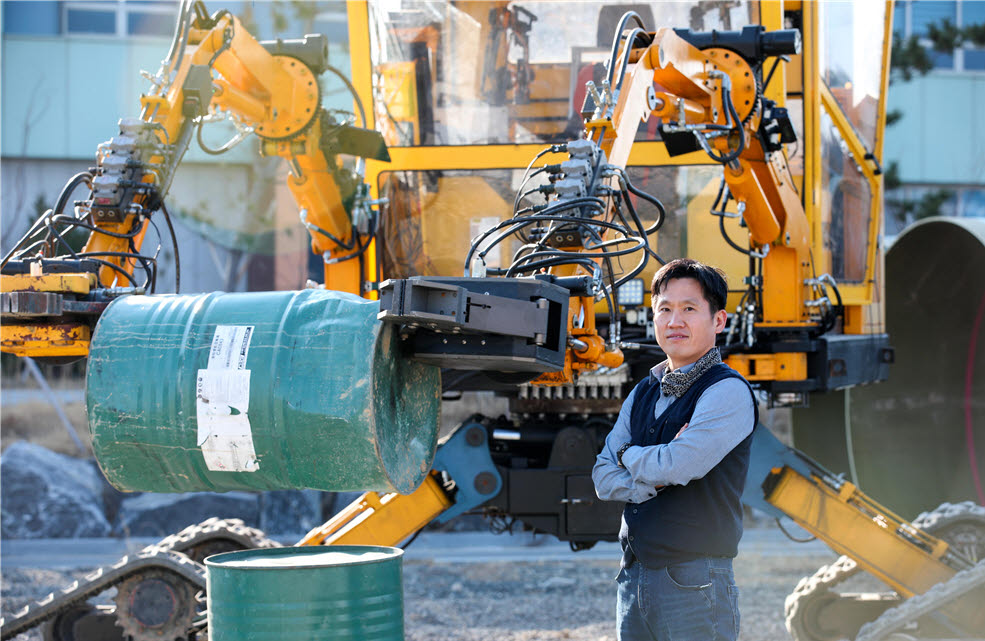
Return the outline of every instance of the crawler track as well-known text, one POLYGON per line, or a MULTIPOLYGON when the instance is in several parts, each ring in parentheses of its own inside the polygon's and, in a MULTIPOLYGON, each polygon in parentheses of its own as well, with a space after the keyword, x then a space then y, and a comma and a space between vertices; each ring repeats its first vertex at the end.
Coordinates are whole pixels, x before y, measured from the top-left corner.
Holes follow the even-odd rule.
POLYGON ((87 600, 113 587, 119 587, 128 598, 117 598, 117 624, 135 641, 161 641, 182 636, 185 628, 198 612, 199 602, 194 595, 205 590, 205 571, 200 562, 210 554, 231 550, 280 546, 258 530, 246 526, 237 519, 223 520, 212 518, 197 525, 193 525, 111 565, 99 568, 80 580, 35 602, 26 605, 9 618, 0 619, 0 641, 4 641, 85 605, 87 600), (174 605, 165 612, 142 612, 141 599, 132 597, 140 594, 142 585, 145 592, 149 589, 164 589, 177 598, 174 605), (121 602, 128 608, 122 611, 121 602), (182 630, 174 629, 177 624, 182 630))
MULTIPOLYGON (((785 601, 786 627, 797 641, 829 641, 854 636, 884 616, 907 617, 910 609, 902 599, 894 593, 840 594, 835 588, 860 571, 855 561, 845 555, 832 564, 823 566, 811 576, 803 578, 785 601), (841 616, 834 620, 823 615, 836 604, 842 614, 855 611, 858 616, 841 616)), ((945 503, 931 511, 922 513, 913 521, 913 525, 948 542, 954 550, 975 564, 985 559, 985 508, 967 501, 955 504, 945 503)))

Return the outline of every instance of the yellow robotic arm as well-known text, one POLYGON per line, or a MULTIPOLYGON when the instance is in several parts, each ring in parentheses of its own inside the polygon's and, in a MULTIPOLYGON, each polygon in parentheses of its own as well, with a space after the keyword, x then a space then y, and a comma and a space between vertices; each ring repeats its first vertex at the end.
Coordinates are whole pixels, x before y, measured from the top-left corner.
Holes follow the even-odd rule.
MULTIPOLYGON (((641 121, 659 117, 661 138, 671 156, 703 149, 712 159, 724 165, 723 183, 750 233, 747 254, 762 261, 762 274, 749 286, 758 289, 758 308, 751 310, 757 328, 823 333, 824 321, 818 313, 819 290, 814 283, 806 214, 787 163, 783 145, 795 137, 784 111, 762 96, 761 66, 768 57, 800 53, 799 31, 793 30, 767 32, 761 27, 748 27, 741 32, 696 33, 665 28, 649 33, 641 27, 623 30, 613 49, 608 78, 598 87, 589 83, 583 114, 586 120, 585 140, 570 144, 593 143, 604 163, 600 185, 607 185, 610 193, 627 189, 625 170, 641 121)), ((807 374, 807 355, 801 354, 732 355, 729 363, 747 375, 753 374, 758 360, 764 370, 770 365, 783 376, 802 380, 807 374)), ((590 361, 606 365, 619 357, 613 347, 603 351, 569 351, 569 362, 590 361)), ((616 220, 618 202, 611 201, 600 218, 610 224, 616 220)), ((574 307, 591 316, 591 298, 574 307)), ((549 384, 559 376, 548 373, 534 382, 549 384)), ((602 233, 603 240, 614 233, 608 230, 602 233)), ((629 13, 620 29, 634 16, 629 13)), ((568 325, 572 335, 580 331, 568 325)), ((594 322, 583 324, 594 329, 594 322)))
POLYGON ((671 155, 704 149, 711 157, 725 165, 724 178, 749 231, 750 249, 763 257, 764 279, 763 323, 779 327, 803 327, 815 324, 806 302, 811 299, 808 225, 804 209, 794 185, 779 136, 787 124, 776 120, 760 94, 761 87, 749 60, 735 51, 747 49, 754 58, 800 53, 799 31, 764 32, 761 27, 749 27, 732 40, 723 38, 720 47, 711 41, 688 42, 707 35, 662 27, 653 34, 637 29, 628 32, 620 58, 623 63, 613 87, 592 91, 597 98, 586 126, 590 139, 597 140, 609 163, 625 168, 641 118, 660 117, 662 137, 671 155), (763 124, 771 124, 777 136, 763 135, 763 124))
POLYGON ((141 97, 141 117, 121 120, 119 135, 98 147, 96 172, 79 174, 67 185, 54 209, 48 212, 3 260, 3 321, 1 348, 6 352, 35 357, 85 357, 92 326, 110 296, 153 290, 155 259, 139 253, 151 216, 160 209, 170 227, 171 221, 163 202, 182 156, 210 111, 225 111, 232 115, 242 135, 254 133, 261 139, 261 154, 286 158, 291 169, 288 184, 312 239, 311 250, 324 256, 326 287, 361 294, 366 276, 357 257, 366 250, 375 232, 375 212, 359 173, 341 165, 339 153, 389 160, 380 134, 337 121, 321 105, 318 75, 328 69, 326 40, 320 35, 298 40, 259 43, 229 11, 208 15, 202 2, 182 2, 172 48, 149 92, 141 97), (84 249, 75 253, 61 235, 75 226, 90 231, 84 249), (92 191, 73 216, 64 213, 72 191, 84 183, 92 191), (147 273, 143 284, 134 276, 142 268, 147 273))

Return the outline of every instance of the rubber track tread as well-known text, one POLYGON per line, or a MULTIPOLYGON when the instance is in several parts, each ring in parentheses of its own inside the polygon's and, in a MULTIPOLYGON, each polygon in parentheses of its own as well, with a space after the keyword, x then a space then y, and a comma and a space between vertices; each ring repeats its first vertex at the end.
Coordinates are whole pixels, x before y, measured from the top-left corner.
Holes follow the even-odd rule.
MULTIPOLYGON (((858 573, 860 569, 855 561, 847 556, 841 556, 833 564, 822 566, 810 577, 805 577, 800 580, 794 590, 785 600, 785 617, 787 629, 797 641, 821 641, 815 637, 802 635, 806 630, 806 624, 798 619, 811 610, 812 601, 828 599, 833 588, 858 573)), ((970 515, 985 519, 985 508, 969 501, 958 503, 944 503, 933 510, 921 513, 911 523, 916 527, 931 534, 948 525, 952 519, 970 515)))
POLYGON ((180 531, 144 548, 135 555, 125 556, 112 565, 100 568, 87 575, 83 579, 26 606, 8 619, 0 618, 0 641, 4 641, 33 628, 56 616, 76 603, 82 602, 142 572, 156 568, 172 572, 196 586, 196 591, 205 589, 205 568, 189 558, 184 552, 211 540, 231 540, 245 549, 279 547, 279 543, 266 537, 262 531, 247 526, 239 519, 221 519, 213 517, 201 523, 189 526, 180 531))
POLYGON ((958 503, 944 503, 934 510, 922 513, 913 520, 913 525, 929 533, 934 534, 947 527, 957 520, 963 520, 967 522, 979 521, 981 525, 980 537, 976 547, 979 554, 972 558, 967 559, 972 563, 977 563, 985 558, 980 552, 985 546, 980 539, 985 538, 985 506, 980 506, 970 500, 958 503))
POLYGON ((151 568, 158 568, 172 572, 200 589, 205 589, 206 584, 204 567, 178 552, 162 549, 146 549, 136 556, 124 556, 116 564, 101 568, 55 593, 51 593, 33 604, 28 605, 11 617, 10 621, 0 619, 0 638, 4 641, 32 628, 57 614, 70 605, 87 599, 127 579, 151 568))
POLYGON ((240 519, 220 519, 213 517, 201 523, 189 526, 177 533, 168 536, 150 547, 172 550, 180 552, 184 552, 206 542, 214 540, 230 540, 240 545, 245 549, 281 547, 279 543, 270 539, 260 530, 246 526, 240 519))
POLYGON ((875 620, 862 626, 854 641, 881 641, 903 626, 937 610, 972 590, 985 586, 985 560, 972 567, 955 574, 951 579, 939 583, 923 594, 915 596, 888 610, 875 620))
POLYGON ((817 636, 810 635, 806 630, 806 624, 800 620, 811 608, 814 602, 828 600, 832 592, 832 588, 848 579, 861 571, 856 562, 849 557, 843 555, 831 564, 820 567, 812 576, 802 578, 798 583, 793 592, 785 598, 785 617, 786 627, 796 641, 820 641, 817 636))

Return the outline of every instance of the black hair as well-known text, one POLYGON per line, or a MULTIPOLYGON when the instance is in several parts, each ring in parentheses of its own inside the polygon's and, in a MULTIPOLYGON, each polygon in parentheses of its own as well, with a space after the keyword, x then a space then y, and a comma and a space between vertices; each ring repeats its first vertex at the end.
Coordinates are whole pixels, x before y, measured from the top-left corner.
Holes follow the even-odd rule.
POLYGON ((651 294, 654 301, 670 280, 684 278, 692 278, 698 282, 705 300, 709 303, 712 314, 725 309, 728 287, 724 272, 719 269, 689 258, 680 258, 671 261, 662 266, 655 274, 651 284, 651 294))

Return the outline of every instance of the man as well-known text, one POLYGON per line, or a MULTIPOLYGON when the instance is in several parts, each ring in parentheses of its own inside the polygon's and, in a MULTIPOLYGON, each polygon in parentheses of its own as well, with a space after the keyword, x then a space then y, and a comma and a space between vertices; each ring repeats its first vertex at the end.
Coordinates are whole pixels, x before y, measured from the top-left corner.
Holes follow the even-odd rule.
POLYGON ((690 259, 677 259, 660 268, 651 285, 656 340, 667 356, 628 396, 592 472, 599 498, 626 502, 619 535, 623 553, 617 591, 617 628, 620 641, 651 639, 659 641, 736 640, 739 628, 738 594, 731 567, 742 532, 741 499, 748 464, 751 433, 759 417, 749 383, 721 361, 715 338, 725 328, 727 283, 719 270, 690 259))

